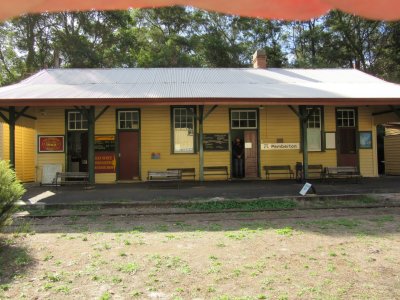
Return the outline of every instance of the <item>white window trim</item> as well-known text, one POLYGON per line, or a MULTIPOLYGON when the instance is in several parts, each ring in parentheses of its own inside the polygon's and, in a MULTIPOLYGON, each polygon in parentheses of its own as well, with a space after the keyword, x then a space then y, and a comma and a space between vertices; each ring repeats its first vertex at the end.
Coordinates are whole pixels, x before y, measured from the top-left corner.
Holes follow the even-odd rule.
MULTIPOLYGON (((231 129, 258 129, 258 119, 257 110, 255 109, 233 109, 235 110, 231 110, 231 114, 230 123, 231 123, 230 125, 231 129), (231 125, 233 125, 232 122, 234 120, 232 116, 232 114, 235 112, 255 112, 255 127, 235 127, 231 125)), ((240 122, 240 119, 239 120, 240 122)))
MULTIPOLYGON (((309 141, 309 131, 316 131, 318 130, 320 134, 319 146, 318 148, 310 149, 310 143, 307 143, 307 151, 310 152, 321 152, 323 148, 322 145, 322 126, 323 122, 322 117, 323 119, 322 107, 316 107, 316 108, 319 112, 319 127, 308 127, 308 120, 307 123, 307 137, 309 141)), ((313 109, 313 107, 307 107, 306 110, 307 112, 313 109)))
MULTIPOLYGON (((70 115, 73 114, 80 114, 82 117, 82 119, 78 121, 81 122, 86 121, 87 124, 88 122, 88 121, 85 117, 84 113, 80 111, 68 111, 67 118, 67 123, 68 131, 86 131, 89 129, 87 128, 78 128, 80 129, 73 128, 75 129, 70 128, 70 122, 71 124, 70 115)), ((76 120, 72 121, 76 124, 77 124, 77 122, 76 120)))
MULTIPOLYGON (((137 110, 119 110, 118 113, 118 121, 117 119, 118 129, 121 130, 136 130, 140 129, 140 118, 139 111, 137 110), (138 118, 138 124, 137 128, 121 128, 120 125, 121 120, 120 117, 120 113, 128 113, 126 112, 132 113, 136 113, 138 118)), ((126 122, 126 120, 123 121, 126 122)))
POLYGON ((192 113, 192 123, 193 127, 191 128, 192 132, 189 136, 192 136, 193 140, 193 149, 190 151, 181 151, 177 150, 175 136, 175 130, 177 129, 175 126, 175 122, 176 110, 181 109, 186 109, 186 110, 191 108, 193 107, 173 107, 172 110, 172 128, 173 140, 172 138, 173 146, 173 153, 176 154, 195 154, 196 152, 196 147, 195 136, 196 138, 195 132, 196 120, 194 114, 194 110, 192 113))
MULTIPOLYGON (((336 127, 343 128, 355 128, 357 124, 356 111, 356 109, 352 108, 339 108, 341 109, 337 109, 337 114, 339 111, 342 112, 348 111, 346 112, 351 112, 353 113, 353 117, 351 118, 345 118, 347 119, 341 118, 342 122, 344 120, 353 120, 354 125, 352 126, 338 126, 336 127)), ((336 124, 338 121, 338 116, 336 115, 336 124)))

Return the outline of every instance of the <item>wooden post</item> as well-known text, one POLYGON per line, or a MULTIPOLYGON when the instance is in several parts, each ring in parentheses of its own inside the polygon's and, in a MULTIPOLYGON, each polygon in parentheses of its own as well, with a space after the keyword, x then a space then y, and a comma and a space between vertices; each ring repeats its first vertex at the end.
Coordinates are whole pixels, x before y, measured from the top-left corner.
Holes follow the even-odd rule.
POLYGON ((87 110, 88 124, 88 163, 89 183, 92 185, 96 184, 95 183, 95 155, 94 151, 95 135, 95 107, 93 106, 89 106, 91 107, 87 110))
POLYGON ((203 131, 204 111, 204 105, 200 105, 199 108, 199 159, 200 161, 199 178, 202 183, 204 180, 204 158, 203 139, 203 131))
POLYGON ((305 106, 299 106, 300 119, 301 123, 301 130, 302 144, 303 150, 302 148, 303 160, 303 181, 305 182, 308 178, 308 146, 307 129, 307 125, 308 117, 307 110, 305 106))
POLYGON ((9 156, 10 164, 11 168, 15 170, 15 125, 16 121, 15 108, 14 106, 10 106, 9 109, 9 123, 8 121, 9 127, 9 156))

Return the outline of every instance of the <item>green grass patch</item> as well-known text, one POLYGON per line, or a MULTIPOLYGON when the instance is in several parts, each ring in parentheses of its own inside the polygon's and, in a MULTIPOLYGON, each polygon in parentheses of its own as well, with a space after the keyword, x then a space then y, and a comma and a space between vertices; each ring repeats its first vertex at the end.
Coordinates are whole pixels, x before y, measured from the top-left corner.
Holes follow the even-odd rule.
POLYGON ((287 227, 276 229, 275 232, 280 235, 288 236, 292 236, 293 234, 293 228, 288 226, 287 227))
POLYGON ((272 199, 266 200, 261 199, 257 200, 247 201, 246 202, 234 200, 220 201, 214 201, 199 203, 187 203, 178 205, 178 207, 184 208, 189 210, 208 211, 219 211, 235 209, 246 210, 272 209, 292 209, 297 207, 297 203, 295 201, 288 199, 272 199))

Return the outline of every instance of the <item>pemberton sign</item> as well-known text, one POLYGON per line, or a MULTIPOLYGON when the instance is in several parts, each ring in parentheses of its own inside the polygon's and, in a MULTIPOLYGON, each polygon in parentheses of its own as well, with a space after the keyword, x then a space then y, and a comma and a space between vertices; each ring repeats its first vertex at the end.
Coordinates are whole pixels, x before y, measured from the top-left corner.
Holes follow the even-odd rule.
POLYGON ((265 143, 260 146, 262 146, 261 149, 264 150, 296 150, 300 149, 300 144, 298 143, 265 143))

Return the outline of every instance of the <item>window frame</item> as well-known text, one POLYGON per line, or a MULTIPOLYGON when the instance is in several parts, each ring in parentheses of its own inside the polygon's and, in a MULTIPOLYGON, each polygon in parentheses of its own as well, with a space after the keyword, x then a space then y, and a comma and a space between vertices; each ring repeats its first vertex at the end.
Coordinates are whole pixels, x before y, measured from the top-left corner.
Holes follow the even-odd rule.
MULTIPOLYGON (((356 109, 351 107, 352 108, 336 108, 335 117, 336 128, 356 128, 356 130, 358 126, 357 124, 358 120, 357 115, 357 111, 356 109), (338 113, 343 111, 352 111, 353 113, 353 122, 354 122, 353 126, 344 126, 343 127, 343 122, 341 126, 339 126, 338 121, 338 113)), ((350 120, 349 118, 345 119, 342 116, 341 121, 345 120, 349 121, 350 120)))
POLYGON ((84 112, 81 110, 68 110, 67 113, 67 131, 88 131, 88 119, 84 112), (76 124, 78 124, 76 119, 74 120, 75 128, 73 129, 70 128, 70 122, 71 124, 70 117, 71 114, 79 114, 82 116, 80 120, 82 126, 84 121, 86 121, 87 127, 85 128, 81 128, 77 129, 76 126, 76 124))
MULTIPOLYGON (((230 110, 230 129, 233 130, 258 130, 258 110, 256 109, 236 109, 236 108, 230 110), (233 121, 234 121, 233 117, 233 113, 234 113, 237 112, 239 113, 239 122, 240 124, 241 119, 240 118, 240 113, 243 112, 249 113, 250 112, 254 112, 255 116, 255 120, 254 118, 255 123, 255 127, 242 127, 239 125, 239 127, 233 127, 233 121)), ((247 126, 249 121, 254 119, 248 119, 247 117, 247 126)))
POLYGON ((170 109, 170 130, 171 134, 170 138, 171 144, 171 154, 186 155, 190 155, 197 154, 197 148, 198 143, 197 139, 198 135, 197 130, 197 110, 196 106, 191 105, 193 106, 187 105, 189 106, 171 106, 170 109), (193 111, 193 152, 176 152, 175 149, 175 109, 181 109, 183 108, 188 109, 192 109, 193 111))
MULTIPOLYGON (((306 106, 305 111, 306 109, 307 115, 309 111, 315 108, 315 109, 319 110, 319 122, 320 140, 320 149, 314 150, 307 149, 308 152, 321 152, 325 151, 324 134, 324 106, 306 106)), ((308 133, 308 129, 316 129, 319 127, 309 127, 309 123, 310 119, 308 119, 307 122, 307 128, 306 126, 307 132, 307 139, 309 142, 308 133)), ((309 143, 308 143, 307 144, 308 149, 310 145, 309 143)), ((315 124, 315 119, 314 122, 315 124)))
MULTIPOLYGON (((117 117, 116 115, 117 121, 117 127, 116 129, 120 131, 121 131, 140 130, 140 111, 137 109, 119 109, 116 111, 117 117), (125 113, 129 112, 138 114, 137 115, 137 124, 138 122, 137 128, 120 128, 120 114, 121 112, 125 113)), ((124 120, 125 122, 127 121, 125 120, 124 120)))

